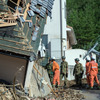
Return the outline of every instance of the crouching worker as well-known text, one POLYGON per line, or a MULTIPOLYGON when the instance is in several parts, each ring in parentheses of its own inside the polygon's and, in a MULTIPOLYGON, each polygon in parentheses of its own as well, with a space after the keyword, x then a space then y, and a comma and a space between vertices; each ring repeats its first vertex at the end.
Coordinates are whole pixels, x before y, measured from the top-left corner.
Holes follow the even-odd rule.
POLYGON ((55 61, 55 57, 52 58, 53 66, 53 70, 54 74, 53 81, 53 87, 55 90, 56 82, 59 88, 60 82, 60 75, 59 66, 57 62, 55 61))
POLYGON ((82 87, 82 78, 84 71, 83 72, 83 67, 81 63, 79 63, 79 59, 77 58, 76 57, 75 62, 76 63, 74 67, 73 75, 75 75, 75 79, 76 83, 77 86, 82 87))
POLYGON ((50 79, 51 85, 53 85, 53 74, 52 67, 53 69, 52 60, 50 57, 49 61, 50 62, 46 64, 45 68, 47 69, 48 75, 50 79))

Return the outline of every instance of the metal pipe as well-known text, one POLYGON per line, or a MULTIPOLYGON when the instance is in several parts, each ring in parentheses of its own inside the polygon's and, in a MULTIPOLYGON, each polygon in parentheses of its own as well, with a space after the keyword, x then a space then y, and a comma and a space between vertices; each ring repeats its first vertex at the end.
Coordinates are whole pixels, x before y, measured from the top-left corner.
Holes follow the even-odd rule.
POLYGON ((63 55, 63 50, 62 47, 63 49, 62 42, 62 0, 60 0, 60 32, 61 44, 61 58, 63 55))

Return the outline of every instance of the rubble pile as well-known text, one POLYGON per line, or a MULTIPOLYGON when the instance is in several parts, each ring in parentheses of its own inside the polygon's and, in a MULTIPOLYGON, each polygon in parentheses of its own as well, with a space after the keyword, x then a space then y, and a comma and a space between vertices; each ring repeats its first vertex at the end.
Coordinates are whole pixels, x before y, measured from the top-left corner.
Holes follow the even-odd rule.
POLYGON ((0 84, 0 100, 31 100, 28 98, 29 97, 24 95, 25 93, 19 90, 20 91, 16 90, 14 91, 13 87, 11 86, 13 85, 10 85, 0 84), (22 93, 23 93, 23 94, 22 95, 22 93))
POLYGON ((52 93, 45 97, 31 98, 27 97, 29 96, 22 95, 18 95, 17 91, 16 94, 14 92, 12 88, 7 88, 2 86, 1 88, 0 86, 0 100, 80 100, 84 98, 83 94, 81 94, 80 90, 68 89, 70 88, 66 89, 61 89, 57 91, 56 90, 56 94, 58 95, 57 99, 53 93, 52 93))
POLYGON ((13 96, 10 89, 8 89, 5 87, 0 87, 0 100, 14 100, 13 96))
MULTIPOLYGON (((58 97, 57 97, 52 93, 51 93, 48 95, 44 97, 37 97, 33 96, 35 97, 30 97, 26 94, 25 94, 23 90, 19 88, 17 89, 16 87, 15 90, 14 90, 13 86, 8 86, 10 85, 6 86, 5 84, 0 84, 0 100, 81 100, 85 98, 81 91, 82 90, 80 90, 75 87, 70 87, 72 86, 76 83, 73 81, 68 81, 68 88, 67 89, 63 89, 62 86, 60 87, 56 90, 55 89, 55 93, 56 93, 58 97)), ((86 80, 83 80, 84 84, 86 80)))
POLYGON ((81 90, 68 89, 64 89, 66 90, 62 90, 58 91, 59 98, 55 99, 58 100, 80 100, 84 98, 83 94, 79 91, 81 90))

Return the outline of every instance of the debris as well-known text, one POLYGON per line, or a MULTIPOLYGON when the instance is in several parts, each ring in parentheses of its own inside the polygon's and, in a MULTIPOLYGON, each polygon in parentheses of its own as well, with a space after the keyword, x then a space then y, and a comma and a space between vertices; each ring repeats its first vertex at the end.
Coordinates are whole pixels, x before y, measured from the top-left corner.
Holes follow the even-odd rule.
MULTIPOLYGON (((75 89, 77 87, 74 87, 74 90, 71 86, 72 86, 76 83, 73 81, 68 81, 68 88, 66 89, 62 89, 62 87, 58 87, 60 88, 56 91, 55 92, 57 95, 58 96, 54 95, 53 91, 48 95, 44 97, 31 97, 31 99, 28 95, 28 94, 25 93, 26 90, 28 91, 28 89, 24 90, 24 91, 22 89, 18 89, 17 87, 18 85, 17 84, 15 85, 16 87, 15 86, 16 95, 13 90, 13 86, 11 85, 0 84, 0 100, 81 100, 85 98, 81 91, 82 90, 79 90, 75 89)), ((42 78, 43 79, 41 79, 44 84, 45 80, 42 78)), ((85 84, 85 82, 87 80, 83 80, 85 84)))

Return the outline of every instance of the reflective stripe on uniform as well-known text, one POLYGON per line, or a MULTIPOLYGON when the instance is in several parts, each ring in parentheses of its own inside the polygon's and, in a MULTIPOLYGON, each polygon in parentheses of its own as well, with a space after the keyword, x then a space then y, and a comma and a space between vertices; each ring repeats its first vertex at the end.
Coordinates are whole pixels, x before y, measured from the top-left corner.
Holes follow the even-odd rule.
POLYGON ((93 68, 98 68, 96 67, 90 67, 93 68))

